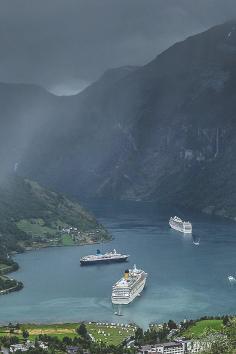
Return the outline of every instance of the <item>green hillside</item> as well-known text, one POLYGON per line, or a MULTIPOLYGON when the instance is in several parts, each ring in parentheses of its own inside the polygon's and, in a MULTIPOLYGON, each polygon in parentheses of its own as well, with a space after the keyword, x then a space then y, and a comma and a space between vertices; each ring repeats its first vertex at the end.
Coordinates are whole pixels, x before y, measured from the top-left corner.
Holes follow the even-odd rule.
POLYGON ((223 326, 223 320, 221 319, 205 319, 207 320, 202 320, 198 321, 192 325, 185 331, 181 334, 185 337, 188 338, 199 338, 203 335, 206 330, 206 329, 211 330, 219 331, 222 330, 223 326))
POLYGON ((95 218, 81 207, 78 203, 72 201, 60 194, 47 190, 36 183, 17 176, 10 175, 6 181, 0 184, 0 295, 13 291, 20 290, 24 284, 13 279, 10 279, 4 275, 18 269, 18 264, 11 259, 9 255, 15 252, 21 252, 35 248, 54 246, 82 245, 82 244, 102 242, 110 239, 110 236, 103 226, 97 222, 95 218))
POLYGON ((36 183, 17 176, 10 176, 7 181, 0 185, 0 256, 3 256, 10 252, 19 251, 33 247, 35 248, 49 246, 78 245, 88 243, 101 242, 111 238, 103 226, 99 224, 93 216, 86 211, 77 203, 72 201, 60 194, 47 190, 36 183))

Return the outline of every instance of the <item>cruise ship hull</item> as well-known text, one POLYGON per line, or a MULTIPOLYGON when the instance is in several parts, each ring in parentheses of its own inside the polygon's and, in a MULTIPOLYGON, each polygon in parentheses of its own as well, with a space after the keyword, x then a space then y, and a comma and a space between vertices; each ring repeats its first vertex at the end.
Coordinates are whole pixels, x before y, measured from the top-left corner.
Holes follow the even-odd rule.
POLYGON ((105 259, 88 260, 80 260, 80 265, 83 266, 92 265, 108 263, 115 263, 126 262, 128 258, 128 256, 126 257, 105 259))
POLYGON ((139 286, 135 291, 134 293, 130 294, 130 296, 129 297, 125 297, 121 298, 122 297, 117 298, 112 296, 111 299, 113 304, 116 305, 127 305, 133 301, 136 297, 140 295, 143 290, 145 286, 146 281, 146 277, 145 279, 143 279, 139 286))

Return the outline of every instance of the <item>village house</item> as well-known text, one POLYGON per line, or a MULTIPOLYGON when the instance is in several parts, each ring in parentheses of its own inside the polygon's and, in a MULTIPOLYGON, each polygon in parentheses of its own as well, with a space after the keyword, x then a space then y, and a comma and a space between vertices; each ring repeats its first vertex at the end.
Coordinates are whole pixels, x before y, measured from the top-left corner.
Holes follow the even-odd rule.
MULTIPOLYGON (((201 341, 195 341, 183 340, 179 339, 172 342, 156 344, 154 345, 145 345, 140 348, 138 352, 138 353, 143 354, 155 354, 153 353, 162 354, 192 354, 199 353, 204 349, 202 343, 199 342, 201 341)), ((206 342, 204 347, 206 348, 210 345, 206 342)))
POLYGON ((182 354, 186 353, 185 349, 185 345, 184 343, 176 342, 170 342, 168 343, 164 343, 152 345, 147 345, 143 346, 139 349, 138 353, 143 354, 152 354, 156 353, 161 354, 182 354))
POLYGON ((77 346, 68 346, 66 349, 67 354, 77 354, 80 348, 77 346))
POLYGON ((22 344, 13 344, 15 345, 11 345, 10 348, 10 353, 13 353, 17 351, 25 352, 29 350, 29 349, 34 347, 34 345, 22 344))

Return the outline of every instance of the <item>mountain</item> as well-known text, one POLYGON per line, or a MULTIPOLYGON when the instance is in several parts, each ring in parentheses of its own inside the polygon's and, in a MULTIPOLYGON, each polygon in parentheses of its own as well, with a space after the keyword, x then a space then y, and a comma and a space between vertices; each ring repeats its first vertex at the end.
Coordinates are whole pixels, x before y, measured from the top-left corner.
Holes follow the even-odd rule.
POLYGON ((139 200, 155 200, 235 218, 236 208, 236 126, 235 122, 236 100, 236 21, 217 26, 174 45, 143 67, 127 67, 110 70, 103 77, 80 94, 72 97, 59 99, 51 96, 49 119, 38 128, 19 162, 19 172, 54 188, 76 195, 93 196, 139 200))
POLYGON ((91 214, 86 211, 76 202, 70 200, 63 195, 53 192, 42 187, 35 182, 20 177, 15 175, 10 175, 0 186, 0 259, 10 252, 17 251, 22 251, 25 249, 62 245, 77 245, 87 243, 101 242, 110 238, 106 230, 96 220, 91 214))
POLYGON ((72 194, 87 196, 94 196, 99 185, 103 182, 105 173, 104 168, 110 171, 112 160, 116 160, 122 149, 122 140, 125 144, 126 137, 117 125, 113 126, 113 122, 110 118, 103 114, 109 94, 110 88, 116 85, 124 78, 137 70, 137 67, 127 66, 115 69, 111 69, 104 73, 100 80, 89 87, 80 94, 74 96, 62 98, 60 110, 56 104, 56 113, 51 111, 50 122, 44 129, 38 130, 34 137, 34 141, 30 148, 26 152, 19 166, 19 170, 23 175, 30 176, 44 184, 48 185, 61 191, 68 192, 72 194))
POLYGON ((43 89, 34 85, 18 84, 12 84, 0 83, 0 159, 1 163, 0 180, 6 176, 10 172, 12 172, 17 163, 19 163, 27 150, 32 143, 35 132, 36 132, 47 124, 50 125, 50 112, 58 106, 59 108, 59 101, 60 100, 43 89))

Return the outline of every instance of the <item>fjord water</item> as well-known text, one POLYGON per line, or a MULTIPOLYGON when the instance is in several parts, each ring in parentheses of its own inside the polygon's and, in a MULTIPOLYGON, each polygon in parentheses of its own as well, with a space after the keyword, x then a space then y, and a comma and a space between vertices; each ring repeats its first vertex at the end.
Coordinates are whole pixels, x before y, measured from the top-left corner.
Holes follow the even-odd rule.
POLYGON ((13 293, 0 297, 0 323, 17 322, 54 322, 87 320, 119 322, 134 322, 145 327, 151 322, 162 322, 170 319, 179 320, 187 318, 196 318, 209 314, 213 315, 235 313, 236 303, 236 287, 229 284, 227 276, 236 274, 236 222, 183 211, 157 208, 154 204, 120 202, 116 203, 101 202, 88 205, 97 217, 108 229, 114 238, 112 242, 101 245, 97 245, 78 247, 52 248, 20 254, 15 257, 21 267, 19 271, 15 272, 12 276, 24 282, 25 287, 22 291, 13 293), (149 274, 145 289, 142 294, 131 304, 122 308, 122 317, 115 316, 110 298, 112 285, 122 274, 127 267, 132 267, 134 263, 143 269, 149 274), (104 252, 115 248, 119 251, 130 254, 130 259, 128 263, 80 267, 79 260, 81 256, 94 253, 98 247, 104 252), (170 216, 175 214, 186 219, 190 219, 193 224, 193 237, 176 232, 168 227, 168 220, 170 216), (193 243, 193 239, 200 242, 199 247, 193 243))

